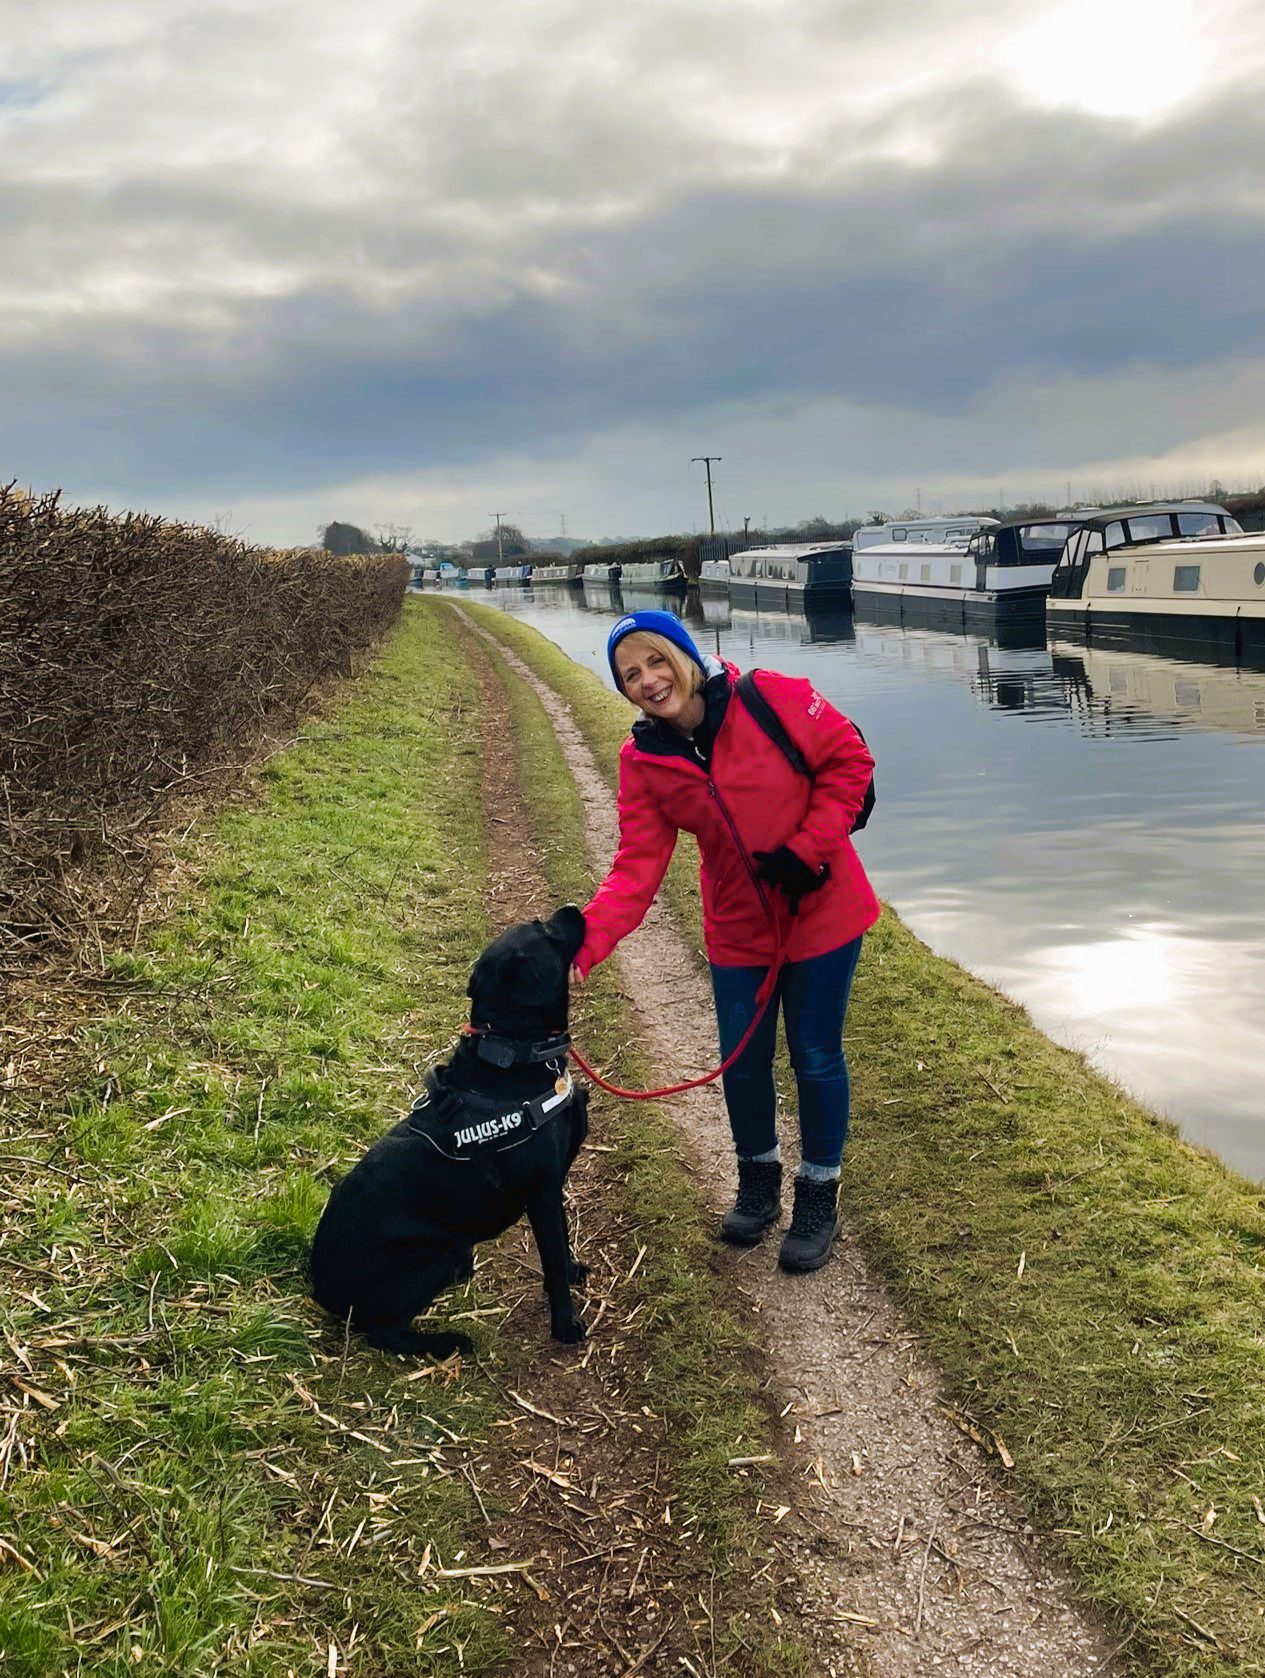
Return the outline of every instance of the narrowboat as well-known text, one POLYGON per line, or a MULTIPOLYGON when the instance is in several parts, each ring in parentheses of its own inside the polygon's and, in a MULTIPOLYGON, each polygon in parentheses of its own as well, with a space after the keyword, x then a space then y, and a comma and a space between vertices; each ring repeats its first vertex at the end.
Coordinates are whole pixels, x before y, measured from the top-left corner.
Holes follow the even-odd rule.
POLYGON ((853 602, 867 601, 890 621, 928 622, 964 628, 990 625, 999 615, 1026 611, 1040 613, 1055 568, 1068 536, 1080 528, 1083 514, 982 522, 963 544, 944 542, 874 543, 853 554, 853 602))
POLYGON ((1233 516, 1214 502, 1187 502, 1111 509, 1094 514, 1068 539, 1055 572, 1046 604, 1047 631, 1065 639, 1132 647, 1140 651, 1193 650, 1222 662, 1261 665, 1265 658, 1265 534, 1245 534, 1233 516))
POLYGON ((958 515, 947 518, 904 520, 858 527, 851 539, 854 552, 868 547, 893 543, 917 543, 937 545, 964 545, 981 530, 993 526, 1000 521, 984 515, 958 515))
POLYGON ((848 606, 853 564, 853 551, 849 543, 822 543, 818 544, 781 544, 751 548, 732 554, 727 563, 730 571, 729 592, 733 604, 773 605, 794 609, 805 609, 810 606, 848 606))
POLYGON ((533 567, 529 562, 498 566, 493 570, 496 583, 501 585, 510 584, 519 585, 533 582, 533 567))
POLYGON ((721 598, 728 599, 732 580, 731 562, 729 558, 723 558, 703 561, 700 567, 699 586, 700 597, 721 598))
POLYGON ((584 581, 589 582, 604 582, 614 585, 624 584, 665 593, 680 593, 685 591, 688 580, 679 556, 671 556, 658 559, 622 563, 617 561, 587 564, 584 568, 584 581))
POLYGON ((578 562, 566 561, 534 566, 532 580, 534 584, 563 584, 569 586, 579 585, 583 582, 584 566, 578 562))

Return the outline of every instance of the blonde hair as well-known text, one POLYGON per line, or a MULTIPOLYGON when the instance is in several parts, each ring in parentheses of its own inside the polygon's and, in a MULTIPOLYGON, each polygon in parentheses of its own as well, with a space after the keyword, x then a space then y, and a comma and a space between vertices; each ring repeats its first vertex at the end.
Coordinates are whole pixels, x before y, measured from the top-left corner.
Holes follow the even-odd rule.
MULTIPOLYGON (((618 670, 620 653, 626 646, 643 657, 652 651, 662 655, 671 668, 676 683, 689 698, 701 690, 706 680, 704 670, 676 644, 656 632, 637 630, 621 639, 615 651, 615 663, 618 670)), ((624 692, 621 672, 620 691, 624 692)))

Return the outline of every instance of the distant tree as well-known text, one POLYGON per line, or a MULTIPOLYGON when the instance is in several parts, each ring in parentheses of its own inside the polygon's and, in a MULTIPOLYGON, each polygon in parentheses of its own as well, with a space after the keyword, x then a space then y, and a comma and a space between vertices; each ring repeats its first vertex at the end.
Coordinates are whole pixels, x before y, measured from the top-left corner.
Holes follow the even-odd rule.
POLYGON ((336 521, 324 527, 321 538, 321 545, 327 551, 340 555, 359 554, 373 554, 381 551, 378 542, 365 531, 353 525, 336 521))
POLYGON ((835 527, 823 517, 819 515, 800 522, 794 528, 795 535, 807 541, 818 541, 831 539, 835 527))
MULTIPOLYGON (((500 543, 499 552, 506 560, 530 553, 529 545, 520 528, 511 524, 502 523, 500 530, 500 543)), ((481 533, 480 537, 471 545, 472 558, 486 562, 498 560, 498 543, 496 530, 492 529, 481 533)))
POLYGON ((871 524, 883 525, 889 522, 889 515, 885 512, 881 510, 870 510, 866 516, 867 522, 871 524))
POLYGON ((379 546, 383 552, 402 553, 407 552, 413 545, 413 532, 411 526, 390 523, 377 525, 379 546))

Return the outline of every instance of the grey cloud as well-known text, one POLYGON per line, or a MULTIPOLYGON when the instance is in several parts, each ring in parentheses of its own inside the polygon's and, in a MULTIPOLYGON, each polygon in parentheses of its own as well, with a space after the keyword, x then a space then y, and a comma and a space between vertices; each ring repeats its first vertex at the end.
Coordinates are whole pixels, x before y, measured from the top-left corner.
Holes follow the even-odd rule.
MULTIPOLYGON (((963 416, 1001 382, 1050 380, 1149 367, 1175 371, 1265 349, 1255 280, 1265 249, 1265 222, 1252 172, 1265 121, 1248 97, 1225 97, 1153 129, 1020 108, 992 82, 958 86, 934 104, 935 164, 872 160, 883 122, 850 114, 843 86, 833 126, 793 145, 775 173, 757 142, 736 145, 715 123, 716 78, 688 93, 712 14, 674 2, 583 26, 556 76, 506 59, 479 83, 467 62, 338 142, 361 168, 362 193, 331 192, 266 158, 245 173, 236 159, 161 167, 135 160, 96 187, 74 180, 0 184, 0 210, 15 255, 0 288, 63 284, 113 264, 166 282, 137 310, 111 292, 46 319, 33 312, 0 355, 0 458, 21 475, 52 483, 73 459, 83 477, 133 495, 298 487, 365 472, 459 464, 521 446, 559 458, 601 428, 663 425, 725 406, 761 412, 841 396, 858 406, 963 416), (637 79, 670 35, 687 46, 677 65, 637 79)), ((1180 443, 1183 412, 1158 401, 1120 420, 1119 453, 1180 443)), ((878 41, 871 10, 823 7, 811 15, 829 43, 878 41)), ((763 44, 753 23, 733 49, 737 79, 754 73, 763 44)), ((802 37, 778 64, 806 62, 817 35, 800 23, 802 37)), ((971 430, 964 423, 954 463, 970 471, 971 430)), ((441 61, 452 48, 432 18, 427 24, 441 61)), ((575 13, 560 5, 545 15, 559 33, 575 13)), ((936 5, 928 28, 945 26, 953 8, 936 5)))

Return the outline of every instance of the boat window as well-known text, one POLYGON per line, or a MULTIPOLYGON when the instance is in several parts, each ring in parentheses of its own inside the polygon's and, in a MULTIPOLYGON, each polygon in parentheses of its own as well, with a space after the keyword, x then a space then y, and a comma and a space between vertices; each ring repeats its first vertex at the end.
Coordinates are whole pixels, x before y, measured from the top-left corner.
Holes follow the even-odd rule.
POLYGON ((1123 521, 1114 521, 1107 526, 1103 535, 1105 547, 1109 550, 1122 545, 1127 541, 1123 521))
POLYGON ((1166 513, 1132 518, 1128 521, 1129 539, 1133 542, 1151 541, 1164 539, 1172 535, 1172 515, 1166 513))
POLYGON ((978 556, 980 560, 986 563, 991 561, 994 557, 996 544, 995 539, 992 535, 981 533, 978 539, 978 556))
POLYGON ((1174 592, 1198 592, 1200 585, 1200 575, 1201 567, 1197 565, 1178 565, 1174 567, 1173 586, 1174 592))
POLYGON ((921 572, 920 577, 920 581, 929 581, 931 576, 931 567, 930 563, 922 563, 920 570, 921 572))
POLYGON ((1265 585, 1265 563, 1258 562, 1254 569, 1253 575, 1254 581, 1257 586, 1265 585))
MULTIPOLYGON (((955 584, 960 583, 962 568, 960 564, 955 564, 950 567, 950 583, 955 584)), ((1257 569, 1265 570, 1264 566, 1257 569)))
POLYGON ((1103 531, 1095 530, 1086 533, 1084 552, 1086 556, 1103 552, 1105 545, 1103 531))
POLYGON ((1124 590, 1127 571, 1127 566, 1114 566, 1108 568, 1107 577, 1107 592, 1120 592, 1124 590))
POLYGON ((1020 528, 1020 537, 1021 548, 1025 552, 1039 552, 1048 557, 1052 550, 1061 549, 1067 535, 1067 526, 1060 524, 1035 524, 1020 528))
POLYGON ((1177 514, 1177 522, 1178 534, 1186 537, 1218 534, 1220 530, 1220 521, 1216 515, 1206 512, 1183 512, 1177 514))
POLYGON ((902 527, 890 527, 890 539, 893 541, 903 541, 907 540, 907 530, 902 527))
POLYGON ((902 563, 899 567, 899 580, 907 580, 908 576, 908 564, 902 563))
POLYGON ((1220 521, 1222 530, 1227 534, 1240 535, 1245 533, 1238 520, 1226 514, 1220 521))

